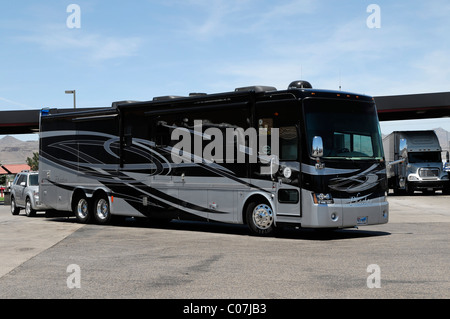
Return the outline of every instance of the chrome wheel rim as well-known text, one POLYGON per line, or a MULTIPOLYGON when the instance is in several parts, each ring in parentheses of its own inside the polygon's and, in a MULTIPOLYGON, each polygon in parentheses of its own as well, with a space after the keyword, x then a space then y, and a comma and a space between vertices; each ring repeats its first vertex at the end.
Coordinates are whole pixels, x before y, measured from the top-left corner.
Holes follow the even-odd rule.
POLYGON ((272 226, 273 222, 273 212, 270 206, 265 204, 260 204, 255 207, 252 215, 253 221, 256 227, 263 230, 267 229, 272 226))
POLYGON ((86 199, 82 199, 78 201, 77 209, 77 213, 79 217, 83 219, 87 217, 88 215, 88 203, 86 199))
POLYGON ((31 213, 31 203, 29 199, 26 201, 25 212, 26 210, 26 214, 28 217, 31 213))
POLYGON ((14 198, 11 202, 11 212, 14 213, 16 208, 15 207, 15 201, 14 198))
POLYGON ((109 207, 108 202, 104 199, 102 198, 98 200, 96 207, 96 213, 97 217, 101 220, 105 220, 109 215, 109 207))

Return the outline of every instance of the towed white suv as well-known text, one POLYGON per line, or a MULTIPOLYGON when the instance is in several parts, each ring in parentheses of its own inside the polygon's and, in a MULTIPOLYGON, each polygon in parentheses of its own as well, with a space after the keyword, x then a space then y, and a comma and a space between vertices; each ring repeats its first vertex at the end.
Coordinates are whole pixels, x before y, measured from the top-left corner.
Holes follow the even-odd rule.
POLYGON ((21 173, 17 174, 14 180, 10 190, 11 194, 11 212, 13 215, 17 215, 20 213, 20 209, 25 209, 25 212, 28 217, 34 216, 36 212, 48 209, 40 203, 39 198, 39 187, 38 172, 28 171, 22 171, 21 173))

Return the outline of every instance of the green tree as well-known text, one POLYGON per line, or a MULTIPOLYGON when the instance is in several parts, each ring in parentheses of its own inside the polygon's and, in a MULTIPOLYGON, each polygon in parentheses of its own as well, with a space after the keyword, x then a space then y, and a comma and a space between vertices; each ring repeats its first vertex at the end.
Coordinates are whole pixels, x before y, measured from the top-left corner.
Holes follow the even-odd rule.
POLYGON ((33 152, 33 158, 27 157, 26 161, 27 165, 29 165, 31 170, 33 171, 37 171, 39 168, 39 153, 37 152, 33 152))

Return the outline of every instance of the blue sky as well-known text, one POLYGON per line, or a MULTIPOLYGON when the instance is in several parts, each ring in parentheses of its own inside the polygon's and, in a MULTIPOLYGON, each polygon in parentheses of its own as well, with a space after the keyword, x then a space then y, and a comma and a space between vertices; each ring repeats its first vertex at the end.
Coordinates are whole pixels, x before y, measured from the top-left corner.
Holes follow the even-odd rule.
MULTIPOLYGON (((63 1, 58 0, 44 1, 21 0, 9 2, 0 11, 0 110, 20 110, 47 107, 72 107, 72 96, 64 94, 65 90, 77 89, 77 107, 108 106, 119 100, 148 100, 160 95, 186 95, 190 92, 214 93, 234 90, 235 86, 270 85, 284 90, 292 80, 303 79, 310 81, 315 88, 338 89, 377 96, 450 91, 450 2, 446 0, 417 1, 355 0, 338 1, 330 0, 297 0, 275 1, 251 0, 197 0, 63 1), (70 14, 66 10, 71 3, 80 7, 80 28, 69 28, 66 22, 70 14), (381 22, 380 28, 369 28, 366 21, 371 14, 366 8, 371 4, 379 5, 381 22)), ((450 119, 422 121, 433 128, 440 126, 450 131, 450 119)))

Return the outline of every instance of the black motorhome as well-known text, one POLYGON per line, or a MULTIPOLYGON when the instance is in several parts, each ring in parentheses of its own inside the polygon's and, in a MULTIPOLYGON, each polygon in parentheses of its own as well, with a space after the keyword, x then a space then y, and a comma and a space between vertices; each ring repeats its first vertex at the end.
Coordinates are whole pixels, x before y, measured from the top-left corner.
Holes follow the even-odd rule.
POLYGON ((289 225, 311 228, 339 228, 387 223, 388 215, 386 169, 376 107, 372 97, 343 92, 312 89, 307 81, 295 81, 285 91, 263 86, 239 88, 232 92, 213 94, 192 94, 187 97, 169 96, 156 98, 147 102, 115 102, 110 108, 59 114, 56 109, 43 111, 40 122, 40 194, 42 202, 53 209, 72 211, 80 222, 96 221, 101 224, 108 223, 113 215, 169 219, 200 218, 206 220, 248 225, 254 233, 262 235, 272 234, 276 226, 289 225))

